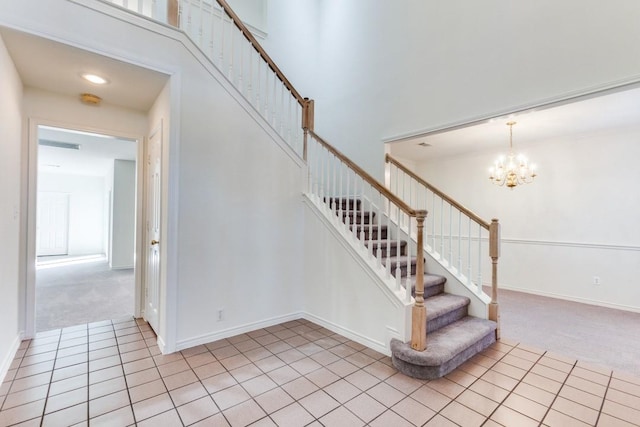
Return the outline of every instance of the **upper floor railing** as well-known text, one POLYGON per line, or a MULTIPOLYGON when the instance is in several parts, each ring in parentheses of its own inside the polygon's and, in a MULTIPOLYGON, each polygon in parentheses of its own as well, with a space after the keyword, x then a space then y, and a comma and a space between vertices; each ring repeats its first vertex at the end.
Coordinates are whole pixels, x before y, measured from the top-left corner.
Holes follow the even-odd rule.
POLYGON ((110 2, 140 14, 180 28, 218 68, 232 85, 253 105, 255 109, 299 156, 303 158, 303 111, 307 103, 259 43, 248 28, 231 8, 225 0, 109 0, 110 2))
POLYGON ((479 294, 483 294, 483 267, 490 259, 491 265, 491 303, 489 307, 489 318, 498 322, 497 267, 500 249, 500 227, 497 219, 487 221, 414 173, 397 160, 387 154, 385 158, 387 166, 388 188, 403 201, 413 207, 429 211, 429 217, 425 225, 429 236, 426 242, 426 250, 444 265, 453 274, 469 287, 479 294))

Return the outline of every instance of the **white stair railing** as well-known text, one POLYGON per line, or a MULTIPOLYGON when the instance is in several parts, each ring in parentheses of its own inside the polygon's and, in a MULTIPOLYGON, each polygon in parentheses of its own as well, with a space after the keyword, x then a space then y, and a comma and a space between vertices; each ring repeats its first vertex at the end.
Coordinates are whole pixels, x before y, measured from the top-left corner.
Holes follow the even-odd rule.
POLYGON ((497 286, 497 264, 499 256, 500 239, 499 234, 500 227, 497 219, 486 221, 405 167, 402 163, 386 154, 386 175, 388 188, 405 203, 415 209, 427 210, 430 214, 425 224, 429 237, 425 243, 425 250, 463 283, 479 295, 483 295, 483 267, 490 263, 491 304, 489 306, 489 319, 498 321, 497 286))

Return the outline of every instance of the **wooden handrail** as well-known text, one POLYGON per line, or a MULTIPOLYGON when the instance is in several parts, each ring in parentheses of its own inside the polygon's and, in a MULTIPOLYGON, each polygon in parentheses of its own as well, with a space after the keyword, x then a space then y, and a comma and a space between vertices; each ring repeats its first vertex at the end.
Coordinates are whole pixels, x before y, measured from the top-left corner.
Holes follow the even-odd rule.
POLYGON ((417 211, 413 209, 383 185, 339 151, 316 134, 312 130, 308 130, 309 134, 317 141, 338 158, 356 173, 359 175, 386 198, 397 206, 408 215, 412 217, 416 217, 417 211))
POLYGON ((304 106, 305 100, 298 92, 285 76, 284 74, 275 63, 258 42, 253 35, 244 24, 237 15, 231 8, 225 0, 216 0, 223 9, 231 18, 236 27, 242 32, 245 37, 264 60, 280 80, 296 99, 301 106, 304 106))
POLYGON ((486 221, 476 214, 453 199, 448 196, 442 191, 438 189, 408 169, 401 163, 386 153, 385 160, 387 162, 393 164, 421 184, 450 204, 487 230, 490 230, 490 223, 486 221))

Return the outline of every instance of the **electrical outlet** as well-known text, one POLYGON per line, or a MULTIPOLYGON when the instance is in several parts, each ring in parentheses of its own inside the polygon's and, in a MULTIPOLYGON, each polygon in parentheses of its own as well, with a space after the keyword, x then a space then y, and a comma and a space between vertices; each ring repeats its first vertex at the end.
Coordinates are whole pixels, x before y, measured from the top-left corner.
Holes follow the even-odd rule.
POLYGON ((593 284, 596 285, 600 285, 601 283, 600 281, 600 277, 598 276, 594 276, 593 279, 593 284))
POLYGON ((217 321, 222 321, 224 316, 223 317, 224 313, 224 309, 223 308, 219 308, 221 309, 218 309, 218 316, 217 321))

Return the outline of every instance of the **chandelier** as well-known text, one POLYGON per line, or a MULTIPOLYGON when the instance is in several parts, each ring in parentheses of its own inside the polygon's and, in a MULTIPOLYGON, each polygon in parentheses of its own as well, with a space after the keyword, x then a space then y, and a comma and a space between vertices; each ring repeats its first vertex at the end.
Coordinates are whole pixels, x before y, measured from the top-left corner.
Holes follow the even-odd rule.
POLYGON ((490 174, 489 178, 493 184, 500 186, 506 186, 511 189, 519 185, 533 182, 537 175, 535 171, 536 166, 532 164, 530 165, 525 157, 521 155, 515 155, 513 151, 513 126, 517 122, 511 121, 507 123, 510 130, 510 137, 509 141, 510 147, 510 151, 507 157, 502 156, 495 161, 494 166, 489 169, 490 174))

